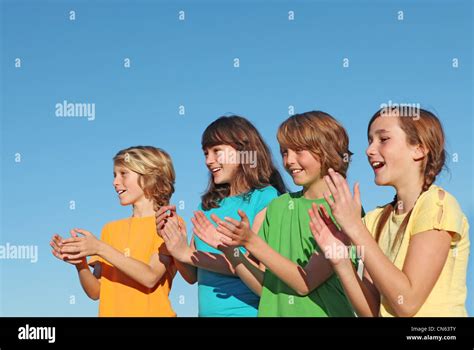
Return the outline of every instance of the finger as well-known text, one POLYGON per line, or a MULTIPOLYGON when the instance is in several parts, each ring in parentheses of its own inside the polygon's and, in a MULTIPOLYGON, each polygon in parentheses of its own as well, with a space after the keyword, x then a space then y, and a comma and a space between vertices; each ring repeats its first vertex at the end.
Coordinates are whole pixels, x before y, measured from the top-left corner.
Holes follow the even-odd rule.
POLYGON ((238 241, 241 238, 233 232, 227 228, 223 226, 219 225, 218 227, 217 225, 216 231, 221 234, 228 237, 232 240, 238 241))
POLYGON ((312 222, 315 226, 315 228, 319 231, 324 230, 322 229, 326 226, 324 221, 321 217, 321 215, 317 208, 316 204, 315 203, 313 207, 314 213, 314 217, 312 221, 312 222))
POLYGON ((68 246, 64 246, 60 249, 60 253, 63 255, 65 254, 78 253, 82 250, 81 249, 79 246, 75 245, 66 245, 68 246))
POLYGON ((248 224, 249 222, 249 220, 245 212, 239 209, 238 212, 238 213, 242 220, 241 221, 248 224))
POLYGON ((332 169, 329 169, 328 172, 329 175, 324 176, 324 179, 331 193, 336 200, 339 196, 338 188, 336 185, 335 181, 337 177, 332 169))
POLYGON ((193 227, 201 231, 202 229, 202 228, 198 220, 194 217, 191 218, 191 222, 193 225, 193 227))
POLYGON ((217 215, 213 214, 211 214, 211 218, 215 223, 219 225, 222 222, 224 221, 220 219, 217 215))
POLYGON ((61 243, 63 239, 59 236, 53 236, 52 242, 56 244, 57 246, 61 246, 63 244, 61 243))
POLYGON ((80 252, 76 254, 71 253, 67 254, 63 254, 64 256, 64 260, 68 262, 74 261, 75 260, 79 260, 87 256, 88 255, 84 252, 80 252))
POLYGON ((230 217, 225 217, 224 219, 225 221, 220 222, 222 223, 226 223, 232 225, 236 227, 239 227, 241 223, 241 222, 230 217))
POLYGON ((199 224, 204 227, 206 225, 206 221, 208 221, 207 217, 205 215, 202 211, 196 211, 195 213, 195 217, 199 224))
POLYGON ((323 195, 326 201, 329 205, 332 211, 334 211, 335 208, 335 204, 333 199, 331 198, 329 193, 328 192, 324 192, 323 195))
POLYGON ((354 198, 356 202, 359 206, 361 206, 360 191, 360 185, 357 181, 354 185, 354 198))
POLYGON ((319 209, 322 215, 321 216, 323 220, 326 224, 331 223, 332 223, 332 220, 324 205, 319 205, 319 209))
POLYGON ((202 233, 203 232, 199 230, 195 227, 193 227, 193 233, 199 238, 203 241, 209 244, 209 243, 206 236, 202 233))
POLYGON ((72 230, 75 231, 73 232, 79 233, 85 236, 91 236, 92 234, 92 233, 88 231, 83 229, 76 228, 72 230))
POLYGON ((74 237, 70 238, 64 239, 61 241, 61 245, 75 243, 81 242, 83 240, 79 237, 74 237))
POLYGON ((176 211, 176 206, 174 205, 166 205, 168 206, 163 206, 159 208, 159 209, 155 214, 156 217, 161 216, 164 214, 168 215, 171 214, 167 212, 176 211))
POLYGON ((228 247, 230 245, 234 244, 234 241, 230 238, 220 233, 218 235, 218 239, 223 243, 224 247, 228 247))
MULTIPOLYGON (((225 221, 221 221, 219 225, 216 227, 223 227, 227 229, 235 234, 237 234, 236 232, 237 228, 235 224, 225 221)), ((233 221, 237 223, 238 226, 240 226, 240 222, 237 221, 232 219, 233 221)), ((231 219, 230 217, 229 219, 231 219)))
POLYGON ((158 225, 163 223, 168 219, 170 214, 166 212, 156 217, 155 222, 158 225))
POLYGON ((54 256, 59 259, 62 260, 63 260, 63 258, 61 254, 53 249, 52 252, 53 256, 54 256))
POLYGON ((60 248, 55 242, 52 241, 51 240, 50 245, 53 249, 55 251, 59 253, 60 252, 60 248))

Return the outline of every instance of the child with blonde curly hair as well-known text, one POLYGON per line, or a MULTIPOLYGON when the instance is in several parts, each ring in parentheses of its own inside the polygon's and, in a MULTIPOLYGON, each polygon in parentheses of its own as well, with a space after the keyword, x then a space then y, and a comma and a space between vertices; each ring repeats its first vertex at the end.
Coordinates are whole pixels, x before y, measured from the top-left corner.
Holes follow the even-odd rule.
MULTIPOLYGON (((172 280, 176 273, 176 267, 172 258, 169 254, 162 238, 157 234, 155 214, 158 210, 167 208, 174 189, 175 173, 170 156, 163 150, 149 146, 136 146, 119 151, 114 158, 114 177, 113 186, 118 195, 121 205, 132 205, 133 212, 131 217, 108 223, 103 228, 100 241, 91 233, 82 229, 71 229, 72 238, 64 239, 58 235, 54 235, 51 244, 54 256, 76 266, 81 284, 87 295, 94 300, 99 299, 99 316, 176 316, 169 299, 172 280), (94 268, 93 273, 89 268, 89 264, 94 268), (87 263, 86 256, 92 257, 87 263)), ((178 217, 180 225, 184 225, 182 219, 178 217)))

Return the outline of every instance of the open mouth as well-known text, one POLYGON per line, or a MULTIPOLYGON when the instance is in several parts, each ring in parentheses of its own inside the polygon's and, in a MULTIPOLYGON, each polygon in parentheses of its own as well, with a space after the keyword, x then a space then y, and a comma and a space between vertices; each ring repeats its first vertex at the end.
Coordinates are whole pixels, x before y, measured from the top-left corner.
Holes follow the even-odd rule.
POLYGON ((295 175, 300 173, 304 170, 303 169, 297 168, 293 169, 291 169, 289 170, 291 175, 295 175))
POLYGON ((375 162, 371 162, 371 165, 375 171, 376 171, 382 168, 385 164, 384 162, 380 161, 373 161, 375 162))
POLYGON ((117 192, 119 196, 126 192, 126 190, 118 190, 117 192))
POLYGON ((216 168, 211 168, 210 171, 214 174, 215 174, 222 170, 222 168, 220 167, 214 167, 216 168))

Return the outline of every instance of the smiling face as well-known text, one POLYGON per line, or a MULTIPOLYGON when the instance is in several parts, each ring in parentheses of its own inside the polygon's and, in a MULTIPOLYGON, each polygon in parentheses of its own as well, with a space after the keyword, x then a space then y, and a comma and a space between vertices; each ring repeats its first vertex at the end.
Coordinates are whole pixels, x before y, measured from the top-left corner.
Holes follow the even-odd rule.
POLYGON ((234 160, 238 159, 237 154, 237 150, 229 145, 214 145, 216 146, 209 147, 204 150, 205 159, 206 165, 211 173, 215 184, 231 184, 238 170, 239 164, 234 160))
POLYGON ((129 205, 133 205, 140 201, 145 200, 145 196, 143 191, 138 182, 139 178, 139 174, 136 173, 123 166, 115 165, 114 168, 114 178, 113 185, 119 197, 120 204, 124 206, 129 205))
POLYGON ((307 150, 302 150, 282 149, 281 152, 283 160, 283 164, 286 170, 292 177, 295 184, 300 186, 309 187, 316 182, 321 179, 321 163, 307 150))
POLYGON ((399 121, 399 117, 378 117, 372 123, 369 130, 369 145, 366 151, 368 160, 374 171, 375 175, 375 184, 383 186, 392 186, 397 187, 402 186, 407 183, 419 182, 421 176, 421 161, 424 156, 422 149, 419 145, 408 145, 407 138, 405 132, 400 128, 399 121))

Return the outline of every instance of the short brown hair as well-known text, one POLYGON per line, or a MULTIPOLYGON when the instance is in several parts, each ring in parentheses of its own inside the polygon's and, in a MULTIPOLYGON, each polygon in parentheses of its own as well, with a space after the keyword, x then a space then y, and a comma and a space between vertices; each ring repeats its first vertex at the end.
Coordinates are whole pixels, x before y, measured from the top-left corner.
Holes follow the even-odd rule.
POLYGON ((283 122, 279 127, 277 134, 277 138, 281 149, 307 150, 312 153, 314 157, 320 161, 321 165, 321 176, 327 175, 329 167, 333 169, 337 172, 346 177, 347 172, 350 160, 353 153, 349 150, 349 139, 346 131, 340 123, 330 115, 321 111, 311 111, 305 113, 293 115, 283 122))

